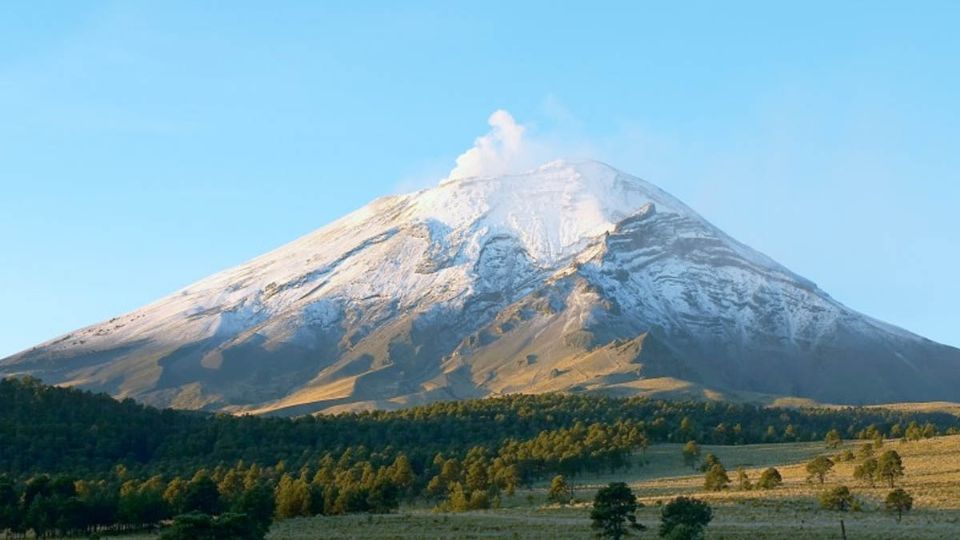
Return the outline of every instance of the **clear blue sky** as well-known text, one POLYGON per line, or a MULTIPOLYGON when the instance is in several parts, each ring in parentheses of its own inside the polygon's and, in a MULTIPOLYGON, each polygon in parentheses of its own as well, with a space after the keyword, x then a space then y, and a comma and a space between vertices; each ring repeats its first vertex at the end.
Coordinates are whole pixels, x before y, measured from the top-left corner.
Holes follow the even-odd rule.
POLYGON ((206 276, 294 239, 383 194, 431 184, 450 170, 457 155, 488 129, 485 119, 497 108, 509 110, 531 135, 603 160, 666 188, 730 234, 775 258, 853 308, 940 341, 960 346, 960 38, 960 2, 775 2, 569 3, 553 2, 92 2, 13 0, 0 3, 0 356, 140 306, 206 276))

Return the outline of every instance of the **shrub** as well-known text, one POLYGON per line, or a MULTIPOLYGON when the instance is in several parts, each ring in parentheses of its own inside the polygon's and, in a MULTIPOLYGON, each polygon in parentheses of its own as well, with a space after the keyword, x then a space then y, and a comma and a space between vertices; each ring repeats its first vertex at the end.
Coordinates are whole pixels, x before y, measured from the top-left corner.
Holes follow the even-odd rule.
POLYGON ((703 538, 704 530, 712 519, 712 510, 706 502, 697 499, 680 496, 665 504, 661 511, 661 522, 659 533, 660 537, 676 540, 694 540, 703 538))
POLYGON ((757 487, 761 489, 774 489, 782 484, 782 476, 776 468, 770 467, 762 472, 757 483, 757 487))
POLYGON ((849 511, 854 504, 854 497, 847 486, 839 486, 828 490, 821 493, 819 497, 820 506, 824 509, 838 511, 849 511))

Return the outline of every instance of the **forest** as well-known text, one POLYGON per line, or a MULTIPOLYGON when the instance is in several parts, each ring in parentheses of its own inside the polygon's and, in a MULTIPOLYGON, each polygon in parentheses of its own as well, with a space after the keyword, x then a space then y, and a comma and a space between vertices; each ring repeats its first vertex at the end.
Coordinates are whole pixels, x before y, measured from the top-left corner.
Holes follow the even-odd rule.
POLYGON ((0 380, 0 531, 71 534, 151 528, 180 514, 177 523, 201 523, 205 526, 265 531, 271 518, 394 511, 402 501, 431 501, 441 510, 493 508, 519 487, 558 473, 570 477, 589 472, 614 471, 629 466, 631 454, 642 453, 652 442, 694 442, 729 445, 822 440, 829 432, 848 438, 902 437, 908 432, 929 435, 957 432, 957 418, 946 414, 917 414, 870 408, 779 409, 747 404, 554 394, 508 396, 477 400, 437 403, 408 409, 293 418, 242 416, 157 409, 128 400, 118 401, 106 395, 45 385, 32 378, 0 380))

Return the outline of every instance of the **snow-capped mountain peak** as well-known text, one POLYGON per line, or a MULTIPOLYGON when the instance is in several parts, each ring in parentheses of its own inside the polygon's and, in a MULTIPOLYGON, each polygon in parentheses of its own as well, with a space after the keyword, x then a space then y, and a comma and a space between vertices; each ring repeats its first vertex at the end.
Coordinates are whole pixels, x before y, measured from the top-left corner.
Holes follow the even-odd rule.
POLYGON ((727 396, 794 395, 834 402, 870 402, 915 399, 960 399, 960 352, 870 319, 839 304, 811 283, 723 233, 672 196, 653 185, 596 161, 554 161, 520 174, 459 177, 415 193, 382 198, 298 240, 237 267, 218 273, 141 309, 53 340, 0 362, 0 373, 31 373, 53 383, 81 385, 158 404, 194 408, 296 412, 365 407, 392 407, 425 401, 513 392, 598 390, 622 393, 676 392, 727 396))

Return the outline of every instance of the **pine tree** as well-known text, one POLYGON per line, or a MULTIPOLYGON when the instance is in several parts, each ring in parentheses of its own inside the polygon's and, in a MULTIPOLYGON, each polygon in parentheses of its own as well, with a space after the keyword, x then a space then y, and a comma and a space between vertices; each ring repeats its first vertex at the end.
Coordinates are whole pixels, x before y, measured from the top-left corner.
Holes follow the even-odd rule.
POLYGON ((661 537, 679 540, 691 540, 703 537, 703 531, 712 519, 713 515, 712 508, 705 502, 697 499, 680 496, 665 504, 661 511, 661 522, 659 533, 661 537))
POLYGON ((276 504, 276 514, 277 518, 282 519, 309 515, 311 506, 310 495, 307 484, 301 479, 295 479, 289 474, 284 474, 277 485, 275 492, 276 504))
POLYGON ((901 488, 898 488, 891 491, 887 496, 885 500, 885 509, 892 512, 897 512, 897 522, 901 521, 903 513, 911 510, 913 506, 913 499, 911 495, 901 488))
POLYGON ((560 475, 556 475, 552 480, 548 493, 548 499, 549 501, 561 504, 567 504, 573 499, 573 493, 572 489, 567 482, 564 476, 560 475))
POLYGON ((848 511, 853 506, 855 501, 851 492, 846 486, 839 486, 822 492, 819 498, 821 508, 829 510, 844 511, 848 511))
POLYGON ((806 469, 808 473, 808 479, 817 478, 822 486, 826 477, 834 466, 834 462, 825 456, 817 456, 812 461, 807 464, 806 469))
POLYGON ((634 494, 625 483, 616 482, 598 490, 594 500, 593 508, 590 515, 593 528, 598 530, 597 537, 618 540, 627 535, 629 530, 643 530, 645 527, 637 522, 635 513, 639 505, 634 494))
POLYGON ((904 475, 904 467, 900 455, 894 450, 886 450, 877 461, 877 476, 888 482, 889 487, 894 487, 895 482, 904 475))

